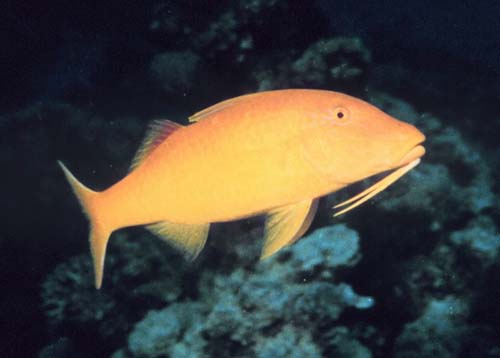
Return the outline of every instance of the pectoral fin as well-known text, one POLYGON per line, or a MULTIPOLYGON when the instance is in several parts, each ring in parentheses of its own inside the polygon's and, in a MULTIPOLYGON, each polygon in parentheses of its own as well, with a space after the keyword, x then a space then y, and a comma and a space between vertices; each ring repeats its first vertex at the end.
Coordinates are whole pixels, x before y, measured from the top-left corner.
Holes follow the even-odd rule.
POLYGON ((301 237, 308 229, 317 211, 318 199, 308 200, 278 208, 270 212, 266 220, 265 227, 265 241, 261 256, 261 260, 277 252, 283 247, 292 243, 301 237))
POLYGON ((203 248, 205 244, 208 235, 210 224, 199 224, 195 225, 189 224, 183 224, 171 223, 165 221, 150 225, 149 224, 146 228, 154 234, 181 251, 188 260, 194 260, 203 248))

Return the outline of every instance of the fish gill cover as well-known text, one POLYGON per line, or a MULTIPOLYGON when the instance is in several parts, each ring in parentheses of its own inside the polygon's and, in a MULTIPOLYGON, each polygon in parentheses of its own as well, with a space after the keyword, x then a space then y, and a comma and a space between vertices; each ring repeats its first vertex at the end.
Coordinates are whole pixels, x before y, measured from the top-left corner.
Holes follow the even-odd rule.
POLYGON ((6 356, 73 357, 430 357, 488 357, 500 355, 498 295, 500 291, 498 178, 500 166, 496 133, 500 130, 498 64, 488 46, 500 32, 498 21, 491 20, 499 5, 488 1, 469 7, 466 2, 426 4, 409 3, 404 8, 394 3, 370 2, 355 9, 345 1, 327 2, 321 10, 311 2, 275 0, 267 1, 153 1, 142 2, 92 1, 47 4, 8 2, 1 15, 5 29, 2 56, 10 69, 3 72, 0 121, 2 169, 2 229, 0 239, 3 255, 2 350, 6 356), (216 225, 204 253, 192 264, 186 264, 178 253, 140 229, 121 231, 111 238, 107 264, 107 286, 97 292, 93 287, 91 264, 87 251, 86 224, 56 165, 57 158, 74 165, 80 180, 99 190, 124 176, 150 119, 166 117, 181 122, 198 109, 238 94, 292 87, 335 89, 363 98, 397 118, 413 123, 427 135, 425 160, 377 200, 333 221, 329 207, 357 193, 366 183, 322 200, 318 217, 304 239, 267 260, 257 263, 262 234, 258 220, 216 225))

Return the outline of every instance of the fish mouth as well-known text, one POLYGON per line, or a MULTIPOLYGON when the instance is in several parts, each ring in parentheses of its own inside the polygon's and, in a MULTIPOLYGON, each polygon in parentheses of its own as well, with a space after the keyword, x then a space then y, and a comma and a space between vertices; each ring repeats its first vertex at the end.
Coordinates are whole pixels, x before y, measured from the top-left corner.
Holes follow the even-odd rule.
POLYGON ((420 159, 425 153, 425 148, 420 144, 424 141, 422 140, 408 151, 388 175, 360 193, 349 199, 341 203, 334 206, 334 209, 338 209, 347 206, 334 214, 335 217, 351 210, 378 194, 418 165, 422 159, 420 159))
POLYGON ((396 168, 404 166, 416 160, 421 158, 425 153, 426 151, 421 142, 420 143, 411 148, 400 160, 395 166, 396 168))

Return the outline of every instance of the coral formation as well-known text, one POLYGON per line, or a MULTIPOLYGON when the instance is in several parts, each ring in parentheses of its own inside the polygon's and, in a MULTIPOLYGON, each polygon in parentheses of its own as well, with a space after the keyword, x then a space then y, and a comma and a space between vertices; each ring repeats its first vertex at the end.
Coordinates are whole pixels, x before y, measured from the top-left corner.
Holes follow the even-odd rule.
POLYGON ((53 333, 62 335, 75 340, 79 345, 90 335, 92 339, 111 342, 123 340, 123 336, 131 329, 131 325, 149 309, 174 302, 183 294, 182 278, 185 273, 183 259, 163 243, 147 235, 133 237, 120 233, 111 240, 106 261, 107 289, 100 291, 95 290, 90 258, 86 255, 77 256, 57 266, 43 283, 41 296, 48 323, 53 333), (87 332, 92 326, 92 333, 87 332))
POLYGON ((122 337, 129 332, 126 348, 115 352, 115 357, 208 356, 232 356, 252 353, 264 357, 274 354, 285 356, 299 347, 299 352, 320 356, 322 349, 315 342, 315 337, 322 337, 322 327, 334 324, 346 308, 369 309, 374 303, 372 298, 358 295, 347 283, 336 283, 336 269, 355 265, 359 258, 359 237, 356 232, 342 224, 320 229, 272 258, 247 269, 237 269, 231 272, 203 271, 199 280, 199 299, 194 301, 178 290, 181 285, 179 272, 174 272, 178 264, 162 257, 156 244, 146 245, 140 242, 141 257, 131 257, 132 252, 137 252, 139 243, 121 238, 116 239, 117 250, 112 250, 107 270, 114 273, 106 293, 96 293, 91 286, 89 267, 82 263, 82 258, 76 258, 58 267, 45 283, 43 297, 48 318, 54 326, 69 325, 73 322, 76 326, 91 325, 97 328, 96 333, 108 337, 114 335, 122 337), (162 309, 149 311, 140 321, 136 310, 133 315, 128 307, 138 301, 148 301, 151 308, 153 298, 162 309), (134 281, 136 288, 129 292, 118 289, 123 285, 129 287, 134 281), (168 277, 168 281, 154 282, 154 277, 168 277), (275 351, 274 343, 286 342, 275 351), (136 280, 145 276, 150 278, 141 283, 136 280), (124 265, 121 269, 112 270, 117 265, 124 265), (128 324, 139 321, 132 327, 128 324), (294 322, 292 327, 285 322, 294 322))
POLYGON ((305 87, 320 88, 324 87, 335 88, 356 88, 362 86, 366 80, 368 66, 371 60, 371 54, 359 38, 355 37, 338 37, 320 40, 309 46, 297 59, 288 59, 276 66, 271 66, 276 70, 270 70, 268 66, 263 66, 264 68, 254 74, 259 91, 278 88, 297 87, 301 88, 305 87))
POLYGON ((406 357, 458 357, 463 336, 469 333, 465 320, 467 316, 467 305, 462 302, 458 299, 450 296, 440 300, 431 301, 420 318, 413 322, 409 323, 404 327, 403 331, 396 341, 395 348, 395 357, 401 358, 406 357))
POLYGON ((218 76, 217 81, 219 86, 228 79, 233 83, 237 77, 241 86, 246 89, 263 90, 292 87, 341 88, 354 88, 359 89, 365 84, 368 66, 371 62, 371 55, 360 39, 355 37, 335 37, 321 39, 326 32, 318 9, 312 4, 295 1, 272 0, 274 1, 233 1, 221 12, 200 20, 195 26, 183 22, 187 11, 183 6, 169 2, 160 2, 156 5, 150 29, 159 38, 167 49, 173 46, 169 39, 190 37, 190 41, 179 41, 186 52, 166 52, 154 58, 151 67, 157 76, 157 80, 168 93, 174 93, 177 87, 197 86, 197 81, 189 81, 197 64, 206 68, 211 68, 218 76), (305 32, 294 22, 299 20, 292 15, 298 11, 302 14, 300 21, 305 22, 314 18, 315 27, 305 32), (286 27, 273 21, 273 16, 288 22, 286 27), (239 70, 246 65, 253 68, 249 75, 239 70), (297 49, 290 53, 290 45, 297 49), (179 61, 182 57, 187 61, 179 61))
POLYGON ((284 326, 280 332, 274 336, 269 338, 264 338, 255 345, 254 352, 254 356, 260 358, 296 358, 305 357, 318 358, 322 357, 321 351, 318 346, 314 343, 310 333, 297 329, 292 326, 284 326))
POLYGON ((324 356, 330 356, 342 358, 372 358, 372 352, 358 340, 354 336, 350 328, 343 326, 335 326, 324 334, 324 346, 326 347, 324 356))
POLYGON ((371 60, 371 54, 359 38, 337 37, 325 40, 321 40, 315 43, 308 48, 299 59, 292 64, 292 70, 295 75, 295 79, 291 82, 299 86, 321 86, 327 83, 337 83, 337 85, 345 84, 346 80, 354 81, 366 73, 367 68, 371 60))
POLYGON ((470 222, 464 229, 452 232, 440 241, 438 243, 429 255, 414 257, 403 265, 404 278, 402 287, 404 287, 403 291, 409 295, 408 302, 415 304, 417 313, 434 298, 441 298, 448 294, 453 294, 461 297, 463 301, 471 305, 480 292, 480 287, 483 283, 477 277, 483 277, 495 264, 500 252, 500 235, 496 230, 492 220, 487 216, 480 216, 470 222))
POLYGON ((187 357, 200 356, 205 344, 204 340, 200 336, 200 330, 202 322, 203 313, 203 304, 187 302, 173 304, 162 310, 158 311, 151 311, 138 323, 135 326, 128 338, 128 350, 132 356, 148 358, 152 358, 164 356, 181 357, 187 357))
POLYGON ((332 88, 350 88, 354 90, 359 90, 366 83, 367 71, 372 58, 370 52, 359 38, 342 36, 318 40, 310 46, 297 58, 286 58, 281 62, 271 66, 264 64, 258 66, 253 75, 257 84, 257 90, 264 90, 293 87, 332 88))
POLYGON ((372 93, 370 99, 381 108, 391 114, 414 124, 423 130, 427 137, 426 146, 427 153, 424 161, 417 171, 410 172, 403 180, 407 182, 408 193, 401 197, 393 196, 379 203, 382 209, 393 211, 407 210, 424 212, 432 216, 432 225, 435 229, 445 227, 450 221, 458 220, 467 215, 472 214, 476 215, 487 208, 491 208, 495 202, 492 190, 492 183, 491 168, 483 161, 477 159, 482 155, 477 149, 465 140, 457 129, 451 126, 445 126, 440 119, 428 113, 419 115, 413 107, 407 103, 385 94, 372 93))

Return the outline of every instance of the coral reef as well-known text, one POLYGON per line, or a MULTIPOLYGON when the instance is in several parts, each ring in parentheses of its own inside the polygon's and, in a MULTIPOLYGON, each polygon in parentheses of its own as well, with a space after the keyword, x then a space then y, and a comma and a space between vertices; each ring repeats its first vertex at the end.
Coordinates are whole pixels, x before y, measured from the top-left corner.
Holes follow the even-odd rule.
MULTIPOLYGON (((162 43, 166 51, 152 59, 151 68, 156 80, 167 93, 174 94, 179 88, 190 90, 196 89, 202 91, 205 84, 192 78, 198 66, 210 71, 212 76, 216 77, 219 86, 229 80, 232 84, 236 80, 245 91, 265 90, 292 87, 341 88, 352 88, 359 91, 364 86, 371 58, 369 50, 365 47, 360 38, 352 37, 337 37, 323 38, 326 33, 322 15, 314 5, 296 1, 275 0, 271 1, 243 1, 234 1, 217 13, 208 12, 208 16, 193 24, 183 21, 188 15, 184 6, 168 1, 161 1, 156 4, 150 27, 152 32, 162 43), (296 21, 316 23, 314 28, 302 32, 296 21), (299 19, 292 15, 298 11, 303 15, 299 19), (245 67, 253 68, 250 72, 240 70, 245 67), (273 16, 281 19, 279 24, 273 20, 273 16), (185 52, 178 52, 179 47, 185 47, 185 52), (176 38, 179 42, 172 43, 171 38, 176 38), (177 50, 171 51, 171 46, 177 50)), ((199 2, 195 2, 194 6, 204 6, 199 2)))
MULTIPOLYGON (((105 270, 112 273, 104 293, 93 291, 87 259, 84 264, 80 257, 60 265, 44 284, 43 299, 48 318, 53 326, 93 326, 97 335, 104 337, 113 337, 118 344, 129 331, 126 348, 116 351, 114 357, 213 356, 255 355, 264 357, 287 356, 291 352, 321 357, 322 348, 317 343, 324 333, 321 329, 335 323, 346 308, 369 309, 375 304, 372 298, 358 295, 347 283, 338 282, 336 270, 355 265, 359 258, 359 237, 356 232, 342 224, 317 230, 295 245, 285 249, 274 257, 246 269, 237 269, 228 273, 224 267, 214 271, 203 270, 198 280, 189 283, 200 288, 195 301, 184 292, 180 292, 182 272, 171 256, 162 257, 165 250, 159 252, 157 243, 149 244, 118 237, 105 270), (154 307, 154 301, 160 310, 150 310, 141 320, 137 302, 148 302, 148 308, 154 307), (141 257, 131 257, 140 248, 141 257), (128 292, 120 287, 136 287, 128 292), (155 282, 154 277, 169 278, 155 282), (145 276, 149 278, 141 283, 139 279, 145 276), (276 349, 276 342, 284 343, 276 349), (136 320, 134 327, 129 325, 136 320)), ((340 341, 348 340, 352 349, 363 349, 354 338, 350 338, 344 333, 331 344, 340 346, 340 341)))
POLYGON ((402 332, 396 340, 395 344, 394 357, 401 358, 424 357, 496 357, 500 352, 497 333, 493 327, 480 326, 470 322, 470 305, 455 296, 447 296, 440 299, 430 301, 420 317, 414 321, 405 325, 402 332))
POLYGON ((255 357, 262 358, 288 358, 286 357, 296 358, 305 357, 318 358, 322 357, 321 351, 313 342, 313 340, 309 332, 297 329, 292 326, 284 326, 280 332, 273 337, 261 340, 255 345, 255 357))
POLYGON ((417 171, 412 171, 402 180, 407 183, 408 193, 402 197, 393 196, 380 202, 380 208, 391 211, 410 210, 414 212, 424 212, 432 217, 431 225, 436 230, 464 217, 471 214, 477 215, 482 211, 492 207, 495 201, 492 189, 492 181, 491 169, 486 162, 479 160, 481 154, 478 149, 466 141, 457 129, 451 126, 445 126, 439 118, 427 113, 419 115, 413 107, 407 103, 385 94, 371 93, 370 100, 381 108, 396 117, 414 124, 426 134, 427 138, 425 145, 427 153, 424 161, 417 171))
POLYGON ((429 255, 414 257, 403 265, 403 287, 402 291, 408 294, 407 300, 409 304, 413 304, 417 307, 414 311, 419 312, 431 301, 436 298, 441 298, 451 294, 461 297, 462 301, 470 305, 476 300, 481 292, 482 279, 478 281, 478 277, 484 277, 496 263, 500 253, 500 235, 497 231, 490 217, 486 216, 479 216, 469 222, 464 229, 452 232, 441 240, 438 243, 429 255))
POLYGON ((169 306, 165 309, 158 311, 151 311, 138 323, 135 326, 128 338, 128 350, 132 356, 148 358, 152 358, 164 356, 181 357, 191 357, 200 355, 206 343, 200 336, 200 331, 204 315, 202 303, 196 303, 186 302, 184 303, 177 303, 169 306))
POLYGON ((207 3, 203 1, 194 1, 190 4, 162 0, 154 3, 150 29, 154 35, 166 48, 171 47, 190 46, 197 53, 203 53, 203 57, 210 62, 240 67, 244 64, 248 64, 255 60, 255 54, 275 50, 282 51, 289 51, 291 47, 305 47, 312 41, 326 31, 326 20, 312 3, 305 4, 298 0, 288 1, 281 0, 263 1, 250 1, 240 0, 228 2, 212 3, 207 3), (306 32, 302 31, 300 22, 310 22, 315 23, 315 27, 306 32), (193 20, 193 7, 205 11, 193 20), (300 12, 300 17, 292 15, 300 12))
POLYGON ((295 77, 292 81, 295 85, 302 86, 321 86, 328 83, 337 83, 337 85, 346 85, 346 80, 354 81, 363 75, 366 75, 367 68, 371 60, 371 54, 359 38, 338 37, 319 41, 309 47, 298 60, 293 63, 292 67, 295 77))
POLYGON ((354 336, 350 328, 343 326, 335 326, 324 334, 324 338, 325 354, 322 356, 329 356, 344 358, 372 358, 372 352, 358 340, 354 336))
POLYGON ((254 72, 254 77, 259 90, 294 87, 331 88, 348 88, 359 91, 365 84, 369 65, 371 61, 371 54, 358 37, 342 37, 337 37, 319 40, 310 46, 296 59, 287 59, 280 63, 273 66, 264 65, 254 72))
POLYGON ((72 339, 81 346, 90 335, 93 340, 112 342, 119 342, 130 329, 132 324, 140 318, 147 310, 174 302, 184 293, 182 282, 185 273, 183 259, 162 242, 147 235, 139 235, 134 238, 119 232, 110 242, 106 264, 106 290, 95 290, 90 257, 86 255, 77 256, 57 266, 42 285, 42 303, 50 329, 55 334, 72 339), (92 326, 92 334, 87 330, 92 326))
POLYGON ((465 320, 467 313, 467 305, 462 302, 458 299, 453 297, 447 297, 442 300, 431 301, 421 317, 415 321, 405 325, 403 331, 396 341, 395 348, 395 357, 401 358, 406 357, 455 357, 459 356, 459 351, 463 336, 469 333, 465 320))

